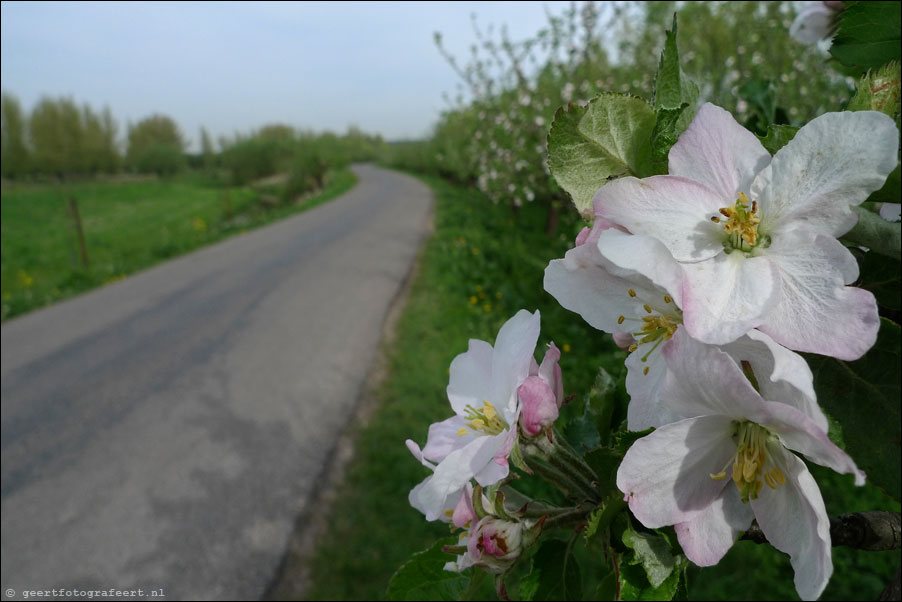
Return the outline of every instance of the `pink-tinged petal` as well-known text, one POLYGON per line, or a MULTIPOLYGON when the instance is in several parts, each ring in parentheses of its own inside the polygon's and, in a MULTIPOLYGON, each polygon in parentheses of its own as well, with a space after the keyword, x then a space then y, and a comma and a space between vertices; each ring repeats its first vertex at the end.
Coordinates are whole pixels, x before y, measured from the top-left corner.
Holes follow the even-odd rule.
POLYGON ((615 343, 620 349, 627 350, 632 344, 636 343, 636 339, 634 337, 631 333, 623 332, 616 332, 611 334, 615 343))
POLYGON ((647 278, 645 287, 628 280, 616 276, 607 271, 611 264, 605 261, 596 246, 584 245, 568 251, 563 259, 551 261, 545 270, 544 287, 564 308, 577 313, 593 327, 606 332, 628 332, 634 329, 634 324, 617 322, 620 316, 633 317, 642 311, 642 299, 657 299, 659 303, 663 301, 663 294, 647 278), (635 298, 628 295, 631 288, 638 294, 635 298))
POLYGON ((799 596, 804 600, 816 600, 822 593, 832 573, 831 543, 829 519, 817 484, 801 460, 785 450, 778 444, 771 444, 768 450, 769 456, 786 477, 786 484, 773 489, 767 486, 763 487, 757 498, 750 501, 758 523, 770 543, 779 550, 790 555, 795 574, 794 583, 799 596))
POLYGON ((596 245, 601 233, 609 229, 615 229, 622 232, 627 232, 624 228, 605 219, 596 216, 593 223, 592 228, 584 227, 577 236, 575 242, 575 246, 580 246, 586 244, 596 245))
POLYGON ((736 202, 739 192, 748 193, 755 176, 770 163, 771 157, 756 136, 738 124, 729 112, 707 102, 699 110, 692 122, 671 149, 669 156, 669 174, 684 177, 702 184, 717 194, 721 203, 718 208, 730 206, 736 202))
POLYGON ((844 286, 850 276, 857 277, 857 268, 849 251, 833 238, 806 228, 798 228, 780 233, 766 251, 767 257, 779 268, 781 281, 781 299, 758 328, 783 346, 794 350, 817 353, 845 360, 858 359, 874 345, 879 327, 879 319, 876 301, 871 293, 862 289, 844 286))
POLYGON ((492 387, 490 400, 511 425, 516 408, 516 389, 529 375, 530 366, 534 359, 534 354, 540 331, 540 315, 538 310, 533 314, 521 309, 517 314, 506 322, 501 328, 496 339, 492 359, 492 387))
POLYGON ((451 524, 459 528, 465 527, 472 521, 478 520, 473 503, 473 486, 468 482, 464 488, 458 501, 453 511, 451 524))
POLYGON ((759 416, 763 406, 763 400, 745 376, 742 370, 730 356, 715 346, 703 344, 693 338, 681 327, 661 350, 669 369, 658 393, 670 412, 685 418, 708 415, 721 415, 735 420, 750 419, 759 416))
POLYGON ((788 144, 777 152, 770 165, 756 179, 751 190, 751 198, 758 201, 762 216, 760 231, 775 235, 780 229, 799 223, 806 224, 832 236, 840 236, 853 227, 858 219, 849 207, 860 204, 874 191, 881 188, 890 172, 896 167, 899 139, 898 131, 891 117, 875 111, 825 113, 805 125, 788 144))
POLYGON ((470 339, 468 351, 455 357, 449 368, 449 384, 446 391, 452 407, 457 415, 465 415, 467 405, 481 409, 483 400, 491 393, 492 373, 492 360, 493 350, 490 344, 482 340, 470 339))
POLYGON ((703 511, 697 514, 689 521, 674 525, 678 540, 688 559, 698 566, 712 566, 718 563, 736 541, 740 533, 748 529, 755 515, 748 504, 742 503, 736 487, 729 484, 723 488, 720 496, 703 511))
POLYGON ((530 436, 535 436, 554 423, 559 413, 557 401, 553 389, 544 379, 538 376, 529 376, 519 388, 518 394, 521 410, 519 423, 524 433, 530 436))
POLYGON ((641 361, 648 351, 640 348, 630 354, 625 363, 627 368, 626 387, 630 400, 627 410, 627 425, 629 430, 638 431, 670 423, 685 417, 673 413, 668 409, 668 405, 660 401, 660 389, 667 372, 667 366, 661 351, 671 343, 667 342, 663 346, 648 354, 646 361, 641 361))
POLYGON ((815 422, 794 408, 778 402, 765 402, 766 417, 762 416, 757 422, 778 436, 783 446, 800 453, 813 462, 832 469, 841 474, 854 474, 856 486, 865 484, 865 475, 856 465, 850 456, 831 441, 828 437, 825 429, 821 429, 815 422))
POLYGON ((424 458, 423 452, 422 451, 417 443, 410 439, 407 439, 405 442, 406 447, 419 462, 431 470, 435 470, 435 465, 424 458))
MULTIPOLYGON (((672 297, 678 308, 682 306, 681 294, 682 280, 682 272, 680 266, 662 243, 653 237, 626 234, 612 229, 602 233, 598 241, 598 248, 603 257, 620 269, 608 268, 615 275, 640 282, 631 276, 638 274, 648 279, 672 297)), ((659 294, 658 303, 664 304, 663 294, 659 294)))
POLYGON ((779 301, 780 289, 780 279, 777 267, 767 257, 745 257, 741 252, 733 252, 729 254, 723 253, 708 261, 683 265, 684 276, 683 293, 684 324, 693 337, 710 344, 725 344, 735 340, 761 324, 779 301))
POLYGON ((559 363, 561 354, 559 350, 552 341, 547 349, 541 365, 538 369, 537 374, 549 384, 554 392, 555 397, 558 407, 563 403, 563 391, 562 372, 559 363))
POLYGON ((596 194, 595 199, 597 215, 625 227, 631 234, 649 236, 660 240, 678 262, 694 262, 708 259, 722 252, 726 232, 722 226, 711 221, 711 217, 717 215, 720 208, 733 203, 735 199, 727 202, 709 188, 692 180, 674 176, 654 176, 640 180, 632 177, 621 178, 605 184, 596 194))
POLYGON ((757 330, 752 330, 745 336, 720 348, 738 364, 744 361, 748 363, 758 382, 759 391, 764 399, 785 403, 795 407, 810 418, 825 432, 828 427, 827 419, 817 403, 813 383, 813 376, 807 362, 799 355, 776 343, 771 337, 757 330))
POLYGON ((627 452, 617 474, 617 487, 625 493, 631 511, 642 524, 649 528, 654 528, 686 522, 715 502, 727 482, 713 480, 710 475, 721 471, 736 451, 736 443, 731 439, 734 431, 733 420, 727 416, 703 416, 666 425, 635 442, 627 452))
POLYGON ((423 457, 433 462, 439 463, 452 452, 467 445, 474 437, 480 435, 467 427, 467 421, 458 415, 440 422, 431 424, 428 431, 427 442, 422 451, 423 457), (463 435, 457 434, 464 431, 463 435))

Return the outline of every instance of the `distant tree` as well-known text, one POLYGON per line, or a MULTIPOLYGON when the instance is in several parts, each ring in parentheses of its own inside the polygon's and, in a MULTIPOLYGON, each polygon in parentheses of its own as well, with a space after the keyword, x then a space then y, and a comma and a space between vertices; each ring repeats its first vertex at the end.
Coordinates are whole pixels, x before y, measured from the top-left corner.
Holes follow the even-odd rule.
POLYGON ((33 154, 33 162, 37 171, 63 178, 86 171, 87 163, 85 156, 85 129, 81 112, 73 100, 68 98, 53 99, 46 97, 41 99, 32 111, 29 127, 33 154))
POLYGON ((116 124, 109 109, 105 108, 101 114, 95 113, 89 106, 85 104, 82 114, 84 133, 85 168, 88 173, 94 174, 100 172, 111 173, 117 171, 120 159, 116 144, 116 124))
POLYGON ((2 92, 2 107, 2 139, 0 139, 0 153, 2 153, 2 177, 7 178, 20 178, 28 171, 29 153, 26 144, 26 128, 25 117, 19 100, 14 96, 6 92, 2 92))
POLYGON ((170 175, 181 168, 184 164, 184 154, 185 142, 177 125, 170 117, 157 114, 144 119, 133 126, 129 126, 128 137, 127 163, 133 168, 143 173, 156 173, 160 175, 170 175))

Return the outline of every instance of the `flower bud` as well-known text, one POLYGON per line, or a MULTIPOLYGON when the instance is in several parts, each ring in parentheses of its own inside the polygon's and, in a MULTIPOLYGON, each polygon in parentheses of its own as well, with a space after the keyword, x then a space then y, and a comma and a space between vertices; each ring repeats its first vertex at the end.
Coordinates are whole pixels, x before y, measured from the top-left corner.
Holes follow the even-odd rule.
POLYGON ((518 394, 521 406, 520 425, 522 432, 529 437, 534 437, 552 425, 559 413, 558 403, 554 392, 549 384, 541 377, 536 375, 528 377, 518 389, 518 394))
POLYGON ((495 574, 501 574, 508 570, 518 558, 523 548, 523 524, 519 522, 512 522, 489 516, 483 519, 471 530, 469 540, 467 544, 467 564, 481 566, 488 572, 495 574))

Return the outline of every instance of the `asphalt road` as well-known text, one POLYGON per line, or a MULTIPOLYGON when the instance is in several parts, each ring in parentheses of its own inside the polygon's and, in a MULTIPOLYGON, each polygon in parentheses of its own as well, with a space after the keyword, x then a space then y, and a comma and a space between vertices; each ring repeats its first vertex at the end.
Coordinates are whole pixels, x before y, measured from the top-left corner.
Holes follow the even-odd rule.
POLYGON ((378 346, 383 320, 411 267, 426 232, 432 200, 429 190, 413 178, 368 166, 354 168, 361 181, 350 193, 318 208, 215 245, 79 297, 2 325, 2 586, 5 593, 57 589, 79 590, 142 589, 147 599, 160 589, 166 599, 258 599, 274 575, 297 519, 311 495, 339 433, 350 418, 378 346))

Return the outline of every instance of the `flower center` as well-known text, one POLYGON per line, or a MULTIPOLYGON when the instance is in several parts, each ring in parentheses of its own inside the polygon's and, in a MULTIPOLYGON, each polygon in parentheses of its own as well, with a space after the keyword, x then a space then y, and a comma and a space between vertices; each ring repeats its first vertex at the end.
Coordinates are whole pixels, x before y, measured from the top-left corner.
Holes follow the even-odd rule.
MULTIPOLYGON (((618 317, 618 324, 622 324, 628 320, 641 322, 639 330, 631 333, 637 342, 629 346, 629 352, 636 351, 640 346, 651 344, 651 347, 640 360, 645 363, 651 354, 659 346, 671 338, 682 321, 682 312, 675 306, 671 297, 665 294, 663 298, 664 304, 661 308, 654 307, 649 303, 643 303, 642 308, 648 314, 639 318, 627 318, 622 315, 618 317)), ((637 297, 636 291, 630 287, 627 292, 632 299, 637 297)), ((646 366, 643 370, 644 374, 648 374, 650 367, 646 366)))
MULTIPOLYGON (((487 435, 497 435, 510 426, 499 415, 493 405, 487 400, 483 400, 483 407, 477 410, 468 404, 465 409, 465 417, 468 421, 467 426, 474 431, 481 431, 487 435)), ((468 431, 467 427, 461 427, 457 432, 458 437, 466 435, 468 431)))
POLYGON ((716 223, 721 223, 729 235, 725 245, 730 250, 735 249, 746 252, 750 251, 763 240, 758 231, 758 227, 761 221, 758 211, 757 201, 750 202, 746 194, 740 192, 736 201, 732 206, 719 209, 720 216, 714 216, 710 219, 716 223))
POLYGON ((709 475, 713 480, 725 480, 727 469, 732 461, 732 478, 740 493, 742 501, 746 503, 751 499, 756 499, 762 488, 764 483, 773 489, 785 484, 786 480, 785 476, 779 468, 773 465, 767 454, 767 443, 773 437, 768 430, 755 423, 749 422, 740 422, 734 438, 737 442, 737 451, 721 472, 709 475), (767 468, 770 463, 771 469, 767 468))

